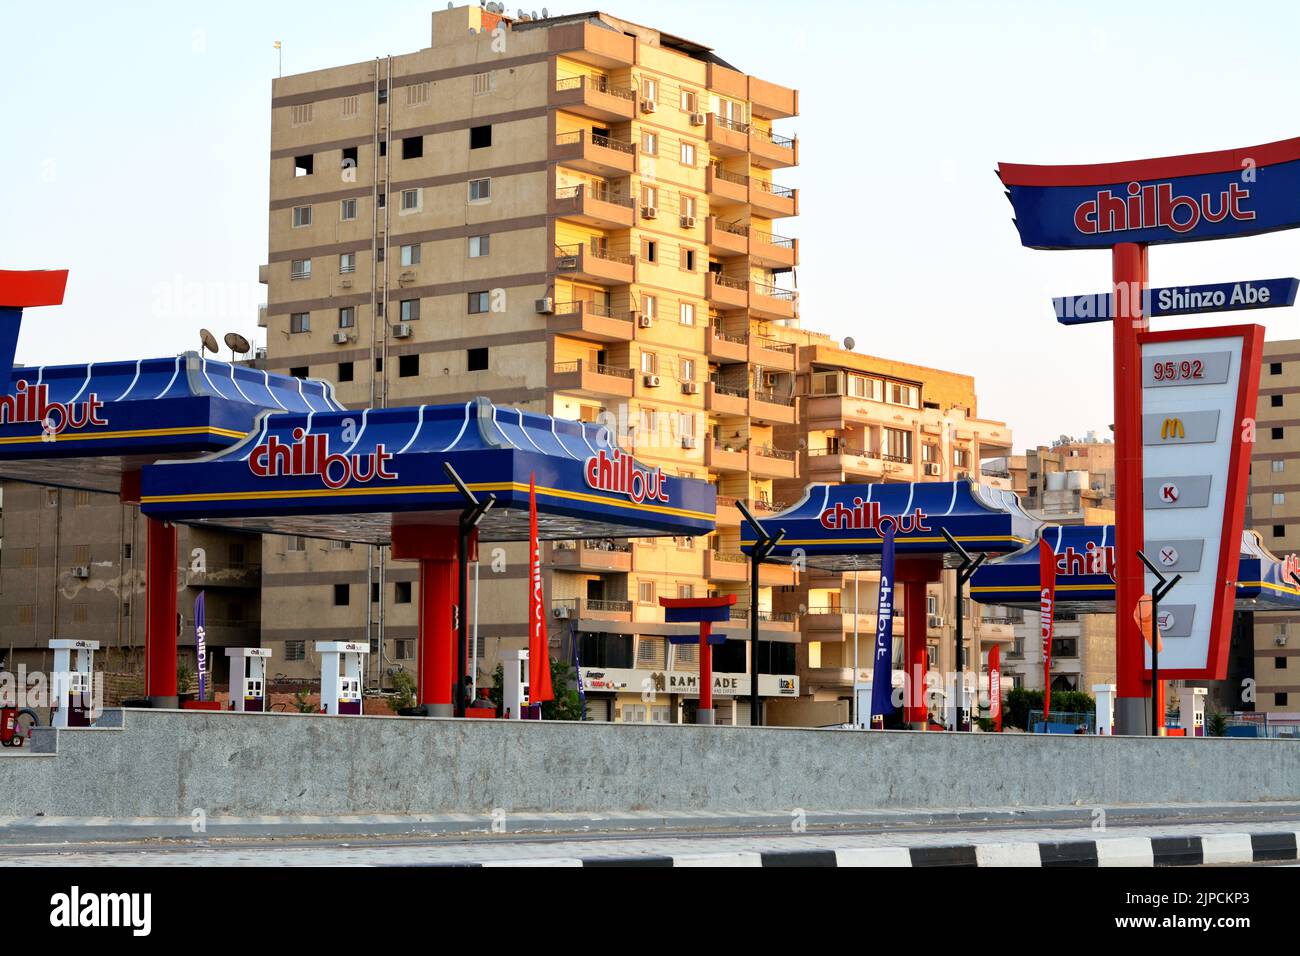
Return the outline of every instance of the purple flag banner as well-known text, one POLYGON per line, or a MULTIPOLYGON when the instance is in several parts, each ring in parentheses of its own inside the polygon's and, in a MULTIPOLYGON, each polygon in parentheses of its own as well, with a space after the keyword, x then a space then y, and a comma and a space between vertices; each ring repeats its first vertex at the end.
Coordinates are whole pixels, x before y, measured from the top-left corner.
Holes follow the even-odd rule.
POLYGON ((884 717, 895 712, 892 697, 893 645, 893 631, 892 626, 895 583, 895 522, 891 519, 882 519, 880 526, 882 537, 882 548, 877 628, 874 651, 871 708, 871 727, 882 728, 884 717))
POLYGON ((198 700, 202 701, 206 699, 206 671, 207 665, 206 642, 205 607, 205 592, 200 592, 195 601, 194 609, 196 652, 198 679, 198 700))

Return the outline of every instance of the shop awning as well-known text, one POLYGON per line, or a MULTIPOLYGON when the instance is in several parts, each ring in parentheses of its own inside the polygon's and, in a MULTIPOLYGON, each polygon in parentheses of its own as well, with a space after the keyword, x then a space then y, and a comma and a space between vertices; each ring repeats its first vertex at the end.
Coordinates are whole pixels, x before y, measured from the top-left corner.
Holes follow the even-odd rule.
MULTIPOLYGON (((945 528, 970 553, 1004 554, 1018 550, 1031 539, 1040 523, 1025 512, 1013 493, 963 480, 946 482, 810 485, 799 502, 781 513, 757 516, 769 535, 784 530, 785 536, 769 559, 789 563, 802 555, 808 566, 837 571, 879 568, 882 539, 878 525, 883 516, 897 521, 895 544, 898 557, 942 557, 946 566, 955 566, 959 560, 942 534, 945 528)), ((748 553, 754 544, 754 533, 747 523, 741 523, 742 550, 748 553)))
POLYGON ((329 383, 285 376, 209 359, 191 351, 175 357, 61 366, 21 367, 13 369, 7 394, 0 398, 0 478, 118 494, 123 472, 162 458, 179 458, 226 448, 245 438, 255 426, 258 416, 268 410, 300 412, 340 410, 329 383))
MULTIPOLYGON (((1058 608, 1079 613, 1114 613, 1115 585, 1109 574, 1114 562, 1114 527, 1110 525, 1084 525, 1076 526, 1044 526, 1042 535, 1066 566, 1058 571, 1056 590, 1058 608)), ((1247 530, 1242 535, 1235 604, 1239 611, 1300 610, 1300 590, 1287 577, 1285 563, 1263 546, 1258 533, 1247 530)), ((979 603, 1034 609, 1039 605, 1039 575, 1038 540, 1021 550, 985 564, 971 579, 970 594, 979 603)))
POLYGON ((485 398, 460 403, 321 413, 264 414, 254 435, 231 448, 193 460, 155 464, 142 472, 142 512, 166 520, 214 524, 243 530, 380 544, 389 543, 393 524, 453 524, 466 503, 443 469, 448 461, 476 496, 496 495, 496 504, 478 527, 482 541, 527 540, 530 475, 536 480, 540 536, 548 539, 701 535, 714 530, 716 497, 712 485, 700 480, 675 478, 636 462, 612 443, 607 428, 494 405, 485 398))

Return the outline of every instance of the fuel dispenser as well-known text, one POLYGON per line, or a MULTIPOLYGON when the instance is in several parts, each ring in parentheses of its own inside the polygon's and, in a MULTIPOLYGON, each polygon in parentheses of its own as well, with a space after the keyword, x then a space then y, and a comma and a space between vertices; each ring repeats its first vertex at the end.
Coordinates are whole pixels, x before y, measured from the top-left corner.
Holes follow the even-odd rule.
POLYGON ((1117 684, 1096 684, 1092 688, 1096 703, 1096 718, 1094 731, 1095 735, 1113 735, 1114 718, 1117 684))
POLYGON ((93 656, 99 645, 98 641, 53 639, 49 641, 49 648, 54 651, 52 682, 52 726, 59 728, 91 726, 93 718, 93 656))
POLYGON ((369 643, 318 641, 315 646, 321 660, 321 713, 337 715, 360 715, 362 711, 362 657, 370 653, 369 643))
POLYGON ((529 651, 524 649, 507 651, 502 656, 503 676, 503 687, 502 694, 503 716, 509 719, 521 719, 524 708, 529 705, 528 693, 529 689, 529 651))
POLYGON ((241 712, 262 712, 266 710, 265 682, 267 662, 272 655, 272 650, 261 648, 226 648, 226 655, 229 659, 230 685, 230 710, 241 712))
POLYGON ((1206 735, 1205 720, 1205 702, 1208 688, 1184 686, 1180 692, 1180 712, 1179 721, 1185 736, 1191 736, 1202 737, 1206 735))

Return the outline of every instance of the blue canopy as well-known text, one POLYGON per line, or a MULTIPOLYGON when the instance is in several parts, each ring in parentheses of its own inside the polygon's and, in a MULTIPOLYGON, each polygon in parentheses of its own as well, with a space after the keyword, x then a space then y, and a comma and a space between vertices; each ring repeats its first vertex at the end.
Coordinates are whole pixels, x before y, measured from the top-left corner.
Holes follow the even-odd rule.
MULTIPOLYGON (((1114 528, 1110 525, 1083 525, 1075 526, 1045 526, 1040 533, 1066 565, 1057 571, 1057 607, 1081 613, 1114 613, 1114 583, 1108 574, 1114 563, 1114 528)), ((1238 610, 1294 610, 1300 608, 1300 589, 1287 579, 1284 562, 1264 547, 1257 532, 1246 530, 1242 535, 1235 605, 1238 610)), ((1039 602, 1039 575, 1038 540, 1021 550, 985 564, 973 576, 970 587, 971 598, 982 603, 1037 609, 1039 602)))
MULTIPOLYGON (((759 518, 769 535, 785 530, 785 537, 771 555, 771 560, 791 562, 799 552, 809 566, 835 571, 879 568, 882 539, 878 524, 884 516, 896 520, 896 553, 901 557, 942 557, 948 567, 960 562, 941 533, 945 529, 970 552, 1009 553, 1028 543, 1040 523, 1023 510, 1014 493, 962 480, 951 482, 809 485, 800 501, 784 512, 759 518)), ((746 522, 741 524, 741 547, 748 554, 756 537, 746 522)))
POLYGON ((7 395, 0 396, 0 477, 65 487, 118 493, 122 471, 165 457, 174 458, 226 448, 245 438, 265 410, 307 412, 341 409, 328 382, 295 378, 209 359, 191 351, 175 357, 63 366, 18 367, 13 370, 7 395))
POLYGON ((380 544, 389 543, 392 524, 453 524, 466 503, 443 470, 449 461, 472 492, 481 497, 494 493, 498 501, 479 526, 482 540, 527 540, 530 475, 535 475, 541 538, 562 538, 698 535, 713 531, 717 496, 708 482, 672 477, 636 462, 612 442, 606 427, 496 406, 483 397, 461 403, 321 413, 264 414, 255 433, 232 448, 189 461, 162 462, 143 469, 141 509, 151 517, 188 522, 205 521, 239 529, 380 544))

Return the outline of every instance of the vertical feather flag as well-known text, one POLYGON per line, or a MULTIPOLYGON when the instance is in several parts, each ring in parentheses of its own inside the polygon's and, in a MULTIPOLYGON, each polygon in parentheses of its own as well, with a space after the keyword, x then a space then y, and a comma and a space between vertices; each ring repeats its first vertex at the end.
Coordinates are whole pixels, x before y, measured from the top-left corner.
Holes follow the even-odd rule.
POLYGON ((1051 678, 1050 673, 1051 651, 1054 624, 1054 612, 1057 566, 1057 558, 1053 548, 1040 538, 1039 545, 1040 575, 1040 628, 1042 645, 1044 676, 1044 701, 1043 718, 1045 725, 1049 719, 1051 678))
POLYGON ((871 727, 883 727, 883 718, 894 712, 892 697, 893 651, 893 613, 895 586, 895 569, 894 522, 882 522, 882 553, 876 636, 874 645, 871 705, 871 727))
POLYGON ((529 612, 529 704, 537 704, 554 698, 551 681, 548 634, 544 603, 535 485, 535 474, 530 474, 529 518, 530 522, 529 612))
POLYGON ((1002 706, 1000 658, 1000 645, 994 644, 989 653, 989 694, 990 716, 993 720, 995 732, 1002 732, 1002 706))

